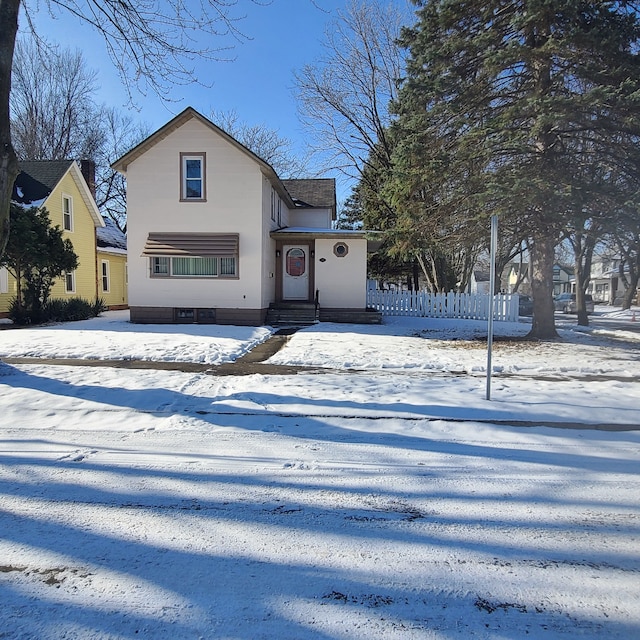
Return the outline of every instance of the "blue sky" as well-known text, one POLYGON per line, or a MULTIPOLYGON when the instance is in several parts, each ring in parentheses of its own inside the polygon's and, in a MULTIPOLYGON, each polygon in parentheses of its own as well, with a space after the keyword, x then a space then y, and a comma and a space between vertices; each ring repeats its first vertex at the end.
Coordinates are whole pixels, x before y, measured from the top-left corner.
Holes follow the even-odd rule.
MULTIPOLYGON (((210 88, 194 85, 172 89, 172 103, 165 103, 153 93, 145 97, 135 93, 140 120, 149 124, 154 131, 189 105, 208 116, 212 110, 237 112, 240 120, 248 125, 263 124, 303 148, 305 135, 298 118, 294 86, 294 71, 318 60, 322 53, 322 42, 326 28, 348 4, 347 0, 239 0, 234 14, 247 16, 238 25, 243 34, 252 39, 235 45, 234 51, 223 54, 233 56, 233 61, 208 62, 199 68, 203 80, 210 88)), ((53 20, 42 2, 38 13, 33 13, 34 2, 31 9, 39 34, 51 42, 62 46, 81 50, 89 66, 99 71, 98 81, 101 87, 97 99, 111 106, 129 109, 126 92, 108 57, 101 38, 94 30, 66 12, 59 12, 53 20)), ((406 6, 409 0, 389 0, 406 6)))

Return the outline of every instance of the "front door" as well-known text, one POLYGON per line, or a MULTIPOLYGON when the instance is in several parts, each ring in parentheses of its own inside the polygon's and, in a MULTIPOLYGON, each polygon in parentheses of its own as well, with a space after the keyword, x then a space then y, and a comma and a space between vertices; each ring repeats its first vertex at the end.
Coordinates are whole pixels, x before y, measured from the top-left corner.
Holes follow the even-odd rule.
POLYGON ((283 300, 309 300, 309 247, 305 245, 301 246, 284 245, 283 250, 283 300))

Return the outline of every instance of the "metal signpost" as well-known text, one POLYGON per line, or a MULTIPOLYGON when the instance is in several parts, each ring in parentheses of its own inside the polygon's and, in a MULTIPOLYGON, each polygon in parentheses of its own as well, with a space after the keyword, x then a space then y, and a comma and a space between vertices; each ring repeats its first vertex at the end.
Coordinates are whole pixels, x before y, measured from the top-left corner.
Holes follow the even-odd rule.
POLYGON ((491 235, 490 258, 489 310, 488 325, 487 356, 486 400, 491 400, 492 354, 493 338, 493 328, 495 304, 496 261, 497 242, 498 234, 498 219, 496 215, 492 215, 491 220, 491 235))

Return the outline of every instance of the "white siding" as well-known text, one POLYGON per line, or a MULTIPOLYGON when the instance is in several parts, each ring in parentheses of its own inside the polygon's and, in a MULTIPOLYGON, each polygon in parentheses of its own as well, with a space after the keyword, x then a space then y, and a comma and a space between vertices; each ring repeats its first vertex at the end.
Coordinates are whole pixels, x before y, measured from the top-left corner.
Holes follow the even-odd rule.
POLYGON ((366 308, 366 275, 367 241, 363 239, 317 239, 315 245, 315 280, 316 288, 319 292, 320 307, 327 308, 362 309, 366 308), (344 242, 348 247, 348 254, 343 257, 337 257, 334 253, 334 245, 344 242))
POLYGON ((260 214, 263 209, 263 176, 257 163, 198 120, 192 119, 152 147, 129 165, 127 170, 129 294, 129 305, 134 306, 176 307, 180 306, 217 307, 254 309, 263 306, 262 281, 257 275, 263 271, 262 258, 263 244, 260 214), (211 279, 149 278, 149 259, 141 256, 148 233, 162 231, 239 233, 238 279, 211 279), (206 153, 206 202, 180 202, 180 153, 206 153))
POLYGON ((302 208, 289 212, 289 227, 314 228, 331 229, 331 209, 306 209, 302 208))

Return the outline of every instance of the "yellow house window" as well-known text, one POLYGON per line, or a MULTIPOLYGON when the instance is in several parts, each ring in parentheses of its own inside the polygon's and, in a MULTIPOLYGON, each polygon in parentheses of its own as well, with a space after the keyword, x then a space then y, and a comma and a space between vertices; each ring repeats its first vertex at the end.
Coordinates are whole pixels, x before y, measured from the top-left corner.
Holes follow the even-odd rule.
POLYGON ((8 270, 4 267, 0 267, 0 293, 9 293, 9 287, 8 270))
POLYGON ((110 276, 109 261, 102 260, 101 265, 102 290, 105 293, 109 293, 110 287, 110 276))
POLYGON ((65 289, 66 293, 75 293, 76 288, 75 283, 75 272, 66 272, 64 276, 65 282, 65 289))
POLYGON ((73 231, 73 201, 71 197, 72 196, 64 195, 62 197, 63 223, 63 229, 70 232, 73 231))

